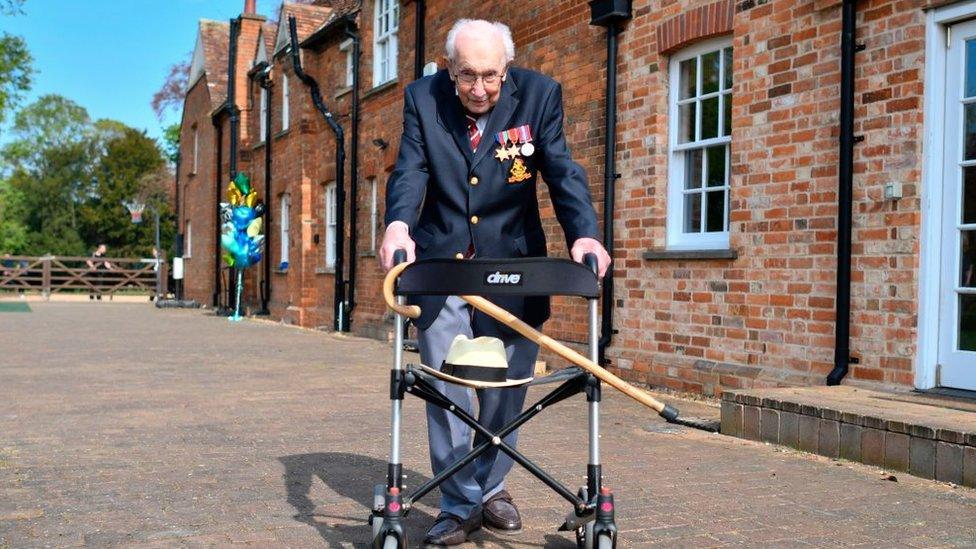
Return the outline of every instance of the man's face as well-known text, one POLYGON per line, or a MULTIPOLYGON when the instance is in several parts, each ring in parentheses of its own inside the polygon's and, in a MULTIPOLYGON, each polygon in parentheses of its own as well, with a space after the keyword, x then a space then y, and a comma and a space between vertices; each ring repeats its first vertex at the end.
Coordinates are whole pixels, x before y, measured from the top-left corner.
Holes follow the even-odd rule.
POLYGON ((464 108, 471 114, 480 115, 487 113, 497 103, 505 76, 506 67, 504 45, 501 39, 490 33, 484 36, 477 35, 469 31, 460 33, 456 42, 456 59, 449 67, 450 77, 454 80, 458 96, 464 108))
POLYGON ((99 245, 97 249, 98 253, 103 254, 106 252, 106 245, 102 244, 104 245, 99 245))

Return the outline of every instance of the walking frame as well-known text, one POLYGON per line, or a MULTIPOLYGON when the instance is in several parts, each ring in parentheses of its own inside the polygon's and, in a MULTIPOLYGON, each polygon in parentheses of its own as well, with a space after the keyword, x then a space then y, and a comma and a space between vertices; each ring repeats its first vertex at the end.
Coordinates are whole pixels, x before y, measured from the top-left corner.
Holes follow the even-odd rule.
POLYGON ((474 259, 459 260, 431 259, 405 264, 405 252, 398 250, 395 256, 396 265, 385 277, 383 291, 387 305, 395 312, 394 341, 394 359, 390 389, 392 434, 386 483, 375 485, 373 508, 369 521, 372 527, 372 547, 379 549, 406 548, 408 543, 403 521, 414 503, 493 446, 506 454, 574 506, 559 530, 575 531, 578 548, 616 548, 617 530, 614 520, 613 496, 609 488, 602 485, 599 437, 599 408, 602 381, 656 411, 668 421, 676 421, 678 410, 660 402, 597 365, 598 342, 597 323, 597 306, 600 293, 595 255, 587 254, 584 265, 563 259, 529 258, 504 260, 474 259), (575 365, 521 385, 560 384, 497 431, 491 431, 437 389, 436 382, 449 380, 437 374, 438 365, 403 365, 403 329, 406 318, 417 318, 421 312, 418 306, 404 304, 404 297, 413 295, 455 295, 544 348, 554 352, 575 365), (502 440, 548 407, 577 394, 585 393, 588 404, 588 431, 589 455, 586 484, 575 493, 502 440), (474 447, 463 457, 408 494, 403 493, 400 442, 403 398, 408 393, 449 411, 475 432, 474 447), (484 298, 508 296, 558 296, 584 297, 588 302, 588 358, 542 334, 510 313, 484 298))

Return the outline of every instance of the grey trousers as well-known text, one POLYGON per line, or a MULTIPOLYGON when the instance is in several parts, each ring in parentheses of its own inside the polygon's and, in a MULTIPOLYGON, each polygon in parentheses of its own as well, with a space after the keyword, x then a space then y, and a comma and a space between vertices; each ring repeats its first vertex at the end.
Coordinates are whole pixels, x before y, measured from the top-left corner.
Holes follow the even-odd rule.
MULTIPOLYGON (((483 315, 472 316, 472 308, 459 297, 451 296, 447 300, 438 317, 428 329, 419 331, 418 342, 422 362, 433 368, 440 368, 456 335, 462 334, 468 337, 492 336, 501 339, 505 345, 509 365, 508 376, 512 379, 532 377, 539 346, 520 335, 513 333, 502 333, 497 322, 483 315)), ((493 447, 441 484, 441 510, 465 519, 478 510, 483 501, 503 489, 505 477, 515 462, 507 455, 493 447)), ((474 413, 472 389, 439 380, 436 385, 440 391, 475 417, 490 430, 496 431, 520 413, 525 400, 527 387, 477 390, 478 414, 474 413)), ((472 431, 450 412, 428 403, 427 410, 429 445, 432 469, 435 475, 461 458, 473 447, 472 431)), ((503 439, 514 448, 517 440, 517 430, 503 439)))

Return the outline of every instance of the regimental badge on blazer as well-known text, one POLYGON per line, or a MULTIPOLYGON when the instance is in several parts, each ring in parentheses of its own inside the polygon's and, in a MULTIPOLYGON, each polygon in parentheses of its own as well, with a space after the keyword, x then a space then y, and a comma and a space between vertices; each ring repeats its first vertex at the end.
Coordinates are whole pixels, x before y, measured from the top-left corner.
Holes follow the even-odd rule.
POLYGON ((499 146, 495 152, 495 157, 501 164, 510 159, 514 160, 509 172, 508 183, 519 183, 531 178, 533 174, 527 167, 522 157, 528 157, 534 154, 535 148, 532 142, 532 133, 529 125, 523 125, 502 131, 496 134, 495 138, 499 146))

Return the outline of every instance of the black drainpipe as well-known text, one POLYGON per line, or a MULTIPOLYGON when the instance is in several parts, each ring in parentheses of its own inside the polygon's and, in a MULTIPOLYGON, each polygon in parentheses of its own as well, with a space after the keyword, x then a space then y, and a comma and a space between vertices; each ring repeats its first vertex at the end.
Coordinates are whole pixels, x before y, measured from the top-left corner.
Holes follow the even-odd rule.
POLYGON ((289 20, 290 44, 293 67, 297 76, 308 86, 313 103, 335 135, 336 139, 336 253, 334 298, 334 327, 335 331, 341 331, 346 323, 346 313, 344 301, 345 290, 343 277, 344 269, 344 207, 345 201, 344 178, 345 148, 344 130, 335 120, 333 115, 324 104, 317 81, 302 70, 297 37, 296 21, 294 17, 290 15, 289 20))
POLYGON ((223 188, 221 183, 223 179, 222 167, 223 149, 223 126, 218 113, 212 119, 212 123, 215 128, 216 156, 215 187, 215 202, 214 221, 215 227, 214 231, 215 245, 214 288, 212 299, 212 306, 219 315, 222 308, 220 301, 221 291, 221 279, 220 274, 221 268, 220 239, 221 233, 220 212, 219 205, 222 200, 221 195, 223 188))
POLYGON ((855 53, 864 47, 856 46, 856 0, 844 0, 842 8, 841 65, 840 127, 837 264, 836 323, 834 365, 826 380, 827 385, 838 385, 848 372, 850 363, 856 363, 858 359, 850 356, 850 319, 852 212, 853 163, 854 144, 861 139, 854 136, 854 97, 855 53))
MULTIPOLYGON (((632 18, 630 2, 618 0, 592 0, 590 4, 591 12, 591 25, 598 25, 607 27, 607 73, 605 115, 604 217, 604 246, 612 259, 614 251, 614 233, 613 228, 614 212, 615 182, 618 177, 615 166, 616 140, 617 42, 621 24, 632 18)), ((602 283, 602 301, 601 334, 598 344, 600 364, 607 364, 606 349, 612 340, 613 328, 614 287, 613 267, 607 271, 602 283)))
POLYGON ((415 30, 415 56, 414 79, 420 79, 423 75, 425 52, 425 28, 426 6, 425 0, 415 0, 416 9, 415 30))
POLYGON ((265 155, 264 170, 266 211, 264 223, 265 229, 265 249, 263 271, 264 275, 261 296, 261 308, 256 314, 269 316, 270 312, 268 307, 271 294, 271 259, 273 234, 272 225, 273 213, 272 162, 272 131, 271 127, 272 121, 273 89, 270 78, 270 66, 263 62, 265 66, 260 68, 257 74, 257 80, 260 87, 265 90, 266 94, 267 107, 265 115, 265 133, 264 137, 265 155))
MULTIPOLYGON (((228 55, 228 97, 226 105, 228 110, 230 131, 229 142, 229 161, 228 180, 236 177, 238 170, 238 152, 240 111, 236 103, 236 74, 237 44, 240 26, 240 19, 231 19, 230 24, 230 33, 228 55)), ((234 295, 236 288, 237 268, 231 268, 229 272, 227 288, 227 311, 229 315, 235 299, 234 295)), ((216 251, 219 260, 220 252, 219 245, 216 251)), ((220 229, 218 224, 217 231, 219 241, 220 229)), ((223 185, 222 179, 217 187, 223 185)), ((219 213, 219 202, 217 208, 219 213)))
MULTIPOLYGON (((175 166, 175 218, 177 223, 173 254, 174 259, 178 257, 182 259, 184 252, 184 232, 185 223, 181 218, 181 197, 180 186, 181 152, 177 150, 175 166)), ((174 278, 172 291, 176 300, 182 300, 182 279, 178 280, 174 278)))
POLYGON ((361 38, 354 24, 350 21, 346 26, 345 35, 353 41, 353 65, 352 70, 353 76, 351 104, 350 183, 350 246, 347 290, 348 294, 344 326, 341 331, 349 332, 352 318, 352 312, 355 308, 356 272, 357 256, 358 216, 359 134, 360 105, 359 80, 361 38))

